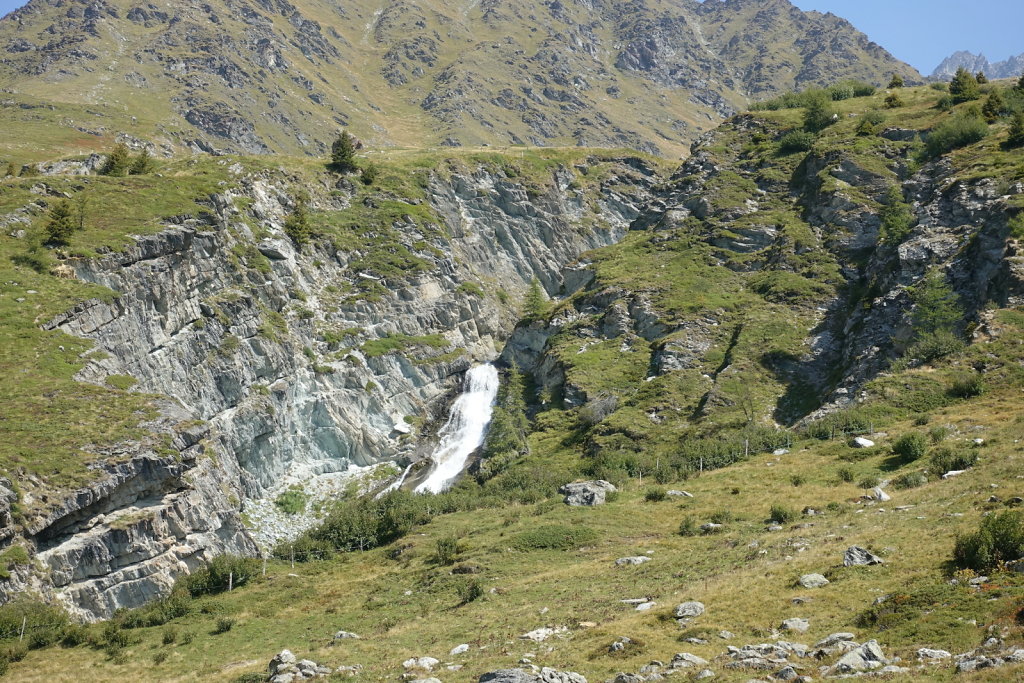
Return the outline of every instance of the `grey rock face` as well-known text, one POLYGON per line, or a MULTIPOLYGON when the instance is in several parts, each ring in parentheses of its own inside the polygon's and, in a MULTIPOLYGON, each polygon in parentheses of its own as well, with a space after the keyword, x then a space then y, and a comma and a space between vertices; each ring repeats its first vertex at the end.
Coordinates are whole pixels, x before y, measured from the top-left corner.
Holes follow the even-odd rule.
MULTIPOLYGON (((456 290, 466 281, 487 282, 516 294, 536 275, 551 293, 561 290, 561 266, 585 250, 617 241, 637 214, 655 177, 630 168, 633 189, 623 182, 594 205, 584 192, 569 189, 568 177, 556 172, 549 193, 530 197, 517 182, 484 169, 435 183, 428 194, 449 236, 429 257, 429 271, 396 283, 379 282, 389 292, 376 302, 341 302, 329 289, 365 276, 349 268, 358 255, 312 244, 298 253, 282 231, 282 219, 291 209, 288 180, 271 171, 241 178, 237 189, 210 197, 205 219, 177 218, 162 233, 141 237, 122 252, 67 262, 77 278, 108 287, 119 295, 111 301, 84 301, 45 326, 90 339, 106 354, 94 354, 76 378, 103 385, 109 375, 131 375, 140 391, 169 396, 161 423, 149 429, 174 441, 177 456, 157 455, 154 443, 126 444, 117 464, 88 487, 50 505, 48 513, 28 521, 26 531, 49 571, 39 576, 15 577, 0 593, 33 586, 45 593, 55 591, 83 620, 101 618, 168 593, 175 579, 220 553, 255 554, 258 549, 242 527, 238 511, 247 499, 269 496, 289 483, 386 461, 415 459, 430 441, 406 426, 408 414, 437 419, 471 361, 490 360, 515 321, 511 313, 456 290), (424 352, 425 360, 394 353, 369 358, 358 351, 361 342, 392 335, 443 334, 449 348, 424 352), (327 358, 334 351, 323 332, 354 329, 347 361, 327 358), (575 227, 594 208, 602 212, 603 225, 584 234, 575 227), (236 253, 256 246, 260 269, 240 263, 236 253), (248 223, 256 221, 270 236, 256 241, 248 223), (158 505, 135 505, 141 499, 158 501, 158 505)), ((344 189, 310 187, 313 204, 339 209, 348 202, 344 189)), ((415 223, 405 222, 401 234, 411 244, 422 238, 415 223)))
POLYGON ((870 640, 854 650, 842 656, 831 669, 837 673, 848 673, 878 669, 889 663, 876 640, 870 640))
POLYGON ((604 504, 607 493, 617 491, 616 487, 607 481, 601 480, 577 482, 564 485, 558 491, 565 495, 565 504, 572 506, 590 506, 604 504))

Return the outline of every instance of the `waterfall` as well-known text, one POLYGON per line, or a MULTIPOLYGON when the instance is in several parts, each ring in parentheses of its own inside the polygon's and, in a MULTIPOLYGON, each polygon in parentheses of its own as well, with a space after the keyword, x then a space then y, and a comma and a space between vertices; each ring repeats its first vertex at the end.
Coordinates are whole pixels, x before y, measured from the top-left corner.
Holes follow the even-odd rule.
POLYGON ((448 487, 461 472, 470 454, 482 444, 492 415, 492 411, 499 384, 498 372, 492 364, 474 366, 467 372, 465 389, 453 405, 449 419, 439 433, 440 441, 431 458, 434 463, 434 469, 426 479, 416 488, 416 492, 427 492, 438 493, 448 487))

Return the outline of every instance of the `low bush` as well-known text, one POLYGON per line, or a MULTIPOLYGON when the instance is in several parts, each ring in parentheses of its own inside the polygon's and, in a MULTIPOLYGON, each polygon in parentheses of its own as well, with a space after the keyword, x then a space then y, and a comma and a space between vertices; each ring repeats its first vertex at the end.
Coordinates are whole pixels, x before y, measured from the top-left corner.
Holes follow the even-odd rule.
POLYGON ((983 518, 976 532, 959 536, 956 541, 953 555, 955 564, 960 567, 981 571, 996 569, 1001 563, 1024 557, 1024 513, 1017 511, 1008 511, 983 518))
POLYGON ((974 465, 977 460, 977 453, 971 450, 954 448, 943 446, 934 449, 929 457, 931 471, 937 475, 941 475, 947 472, 965 470, 974 465))
POLYGON ((231 630, 237 621, 233 618, 229 617, 221 617, 217 619, 214 631, 214 634, 222 634, 231 630))
POLYGON ((904 490, 921 486, 928 482, 927 476, 920 472, 909 472, 896 477, 892 482, 893 489, 904 490))
POLYGON ((928 134, 925 143, 925 153, 928 158, 934 158, 951 151, 980 141, 988 135, 988 126, 982 118, 972 112, 966 112, 954 116, 936 127, 928 134))
POLYGON ((842 467, 837 470, 837 475, 841 482, 850 483, 854 482, 855 475, 852 469, 848 467, 842 467))
POLYGON ((795 474, 790 476, 790 483, 795 487, 801 486, 806 483, 806 479, 803 475, 799 474, 795 474))
POLYGON ((936 359, 961 352, 966 348, 966 343, 959 337, 952 332, 943 330, 924 334, 907 349, 905 356, 909 358, 914 358, 924 362, 930 362, 936 359))
POLYGON ((871 489, 877 487, 879 484, 879 480, 877 476, 872 475, 868 475, 862 479, 858 484, 859 487, 863 489, 871 489))
POLYGON ((782 505, 775 504, 770 507, 769 519, 779 524, 788 524, 795 520, 798 514, 792 509, 782 505))
POLYGON ((482 597, 485 593, 483 585, 478 579, 472 578, 468 578, 457 584, 457 591, 462 604, 464 605, 474 601, 482 597))
POLYGON ((791 131, 783 136, 778 143, 778 153, 781 155, 787 155, 796 153, 809 151, 812 147, 816 137, 813 133, 805 131, 791 131))
POLYGON ((695 536, 699 534, 700 532, 699 526, 693 518, 689 517, 686 517, 681 520, 679 528, 679 535, 686 537, 695 536))
POLYGON ((964 372, 954 376, 949 387, 948 392, 953 397, 965 399, 979 396, 984 393, 985 389, 984 379, 980 373, 974 372, 964 372))
POLYGON ((435 552, 434 559, 437 564, 443 566, 448 566, 454 564, 457 560, 460 552, 458 539, 453 536, 446 536, 436 540, 435 545, 435 552))
POLYGON ((644 497, 646 502, 661 502, 667 499, 667 494, 665 489, 658 487, 652 487, 647 489, 644 497))
POLYGON ((534 550, 565 550, 574 549, 595 542, 598 538, 597 532, 591 528, 581 525, 568 526, 562 525, 543 525, 517 535, 513 540, 512 546, 517 549, 525 551, 534 550))
POLYGON ((183 584, 185 588, 191 596, 196 597, 207 594, 214 594, 228 590, 229 586, 239 587, 254 579, 260 572, 260 561, 254 558, 246 558, 230 555, 222 555, 215 558, 205 567, 198 570, 184 579, 183 584))
POLYGON ((914 461, 924 456, 927 452, 929 445, 929 439, 925 434, 918 432, 909 432, 900 436, 892 445, 892 450, 894 454, 907 461, 914 461))
POLYGON ((24 629, 25 646, 33 649, 45 647, 61 641, 70 622, 66 612, 58 606, 46 604, 23 595, 0 607, 0 640, 18 639, 24 629))

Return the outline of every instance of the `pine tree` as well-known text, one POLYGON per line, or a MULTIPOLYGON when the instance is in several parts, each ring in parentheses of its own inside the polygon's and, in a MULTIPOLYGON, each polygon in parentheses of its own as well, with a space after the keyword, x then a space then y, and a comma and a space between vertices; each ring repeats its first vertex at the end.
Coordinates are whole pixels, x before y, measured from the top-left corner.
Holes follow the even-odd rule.
POLYGON ((980 92, 977 79, 969 72, 965 68, 959 67, 949 86, 949 92, 956 103, 964 102, 980 98, 980 92))
POLYGON ((983 71, 978 71, 975 76, 976 82, 981 85, 989 83, 987 77, 983 71))
POLYGON ((332 145, 331 168, 337 172, 345 174, 353 172, 357 170, 357 166, 355 162, 355 142, 353 137, 346 131, 342 132, 332 145))
POLYGON ((951 333, 964 314, 958 296, 947 283, 944 275, 939 269, 935 269, 925 276, 920 283, 912 287, 911 294, 914 305, 912 317, 914 333, 919 337, 941 333, 951 333))
POLYGON ((76 229, 80 231, 85 229, 86 210, 89 202, 89 196, 84 192, 79 192, 75 197, 75 211, 76 229))
POLYGON ((1022 74, 1015 87, 1016 91, 1024 92, 1024 74, 1022 74))
POLYGON ((883 206, 879 214, 881 219, 880 234, 880 240, 887 244, 899 244, 908 236, 913 224, 914 217, 909 205, 904 202, 903 194, 898 186, 892 185, 887 191, 883 206))
POLYGON ((894 73, 888 85, 889 90, 890 89, 900 88, 904 87, 904 80, 901 75, 894 73))
POLYGON ((547 310, 547 303, 543 291, 537 278, 535 276, 531 281, 524 301, 523 316, 528 320, 536 320, 542 318, 545 314, 547 310))
POLYGON ((1005 107, 1005 102, 998 88, 994 88, 990 93, 982 107, 981 112, 988 123, 992 123, 996 121, 1002 113, 1005 107))
POLYGON ((66 245, 77 226, 70 203, 66 200, 62 200, 51 208, 47 224, 44 228, 48 243, 60 245, 66 245))
POLYGON ((875 127, 868 118, 861 117, 855 130, 856 135, 861 136, 869 136, 875 134, 875 127))
POLYGON ((1024 146, 1024 112, 1018 112, 1012 118, 1009 129, 1009 136, 1006 142, 1008 147, 1017 147, 1024 146))
POLYGON ((131 175, 141 175, 149 173, 153 170, 153 161, 148 149, 143 149, 131 162, 128 172, 131 175))
POLYGON ((310 239, 312 232, 309 222, 307 205, 308 201, 308 197, 305 193, 299 192, 295 198, 295 209, 286 219, 284 225, 285 233, 292 239, 295 244, 300 246, 307 243, 310 239))
POLYGON ((114 176, 124 176, 128 173, 130 165, 130 152, 127 146, 123 143, 117 143, 111 151, 104 165, 99 172, 103 175, 114 176))

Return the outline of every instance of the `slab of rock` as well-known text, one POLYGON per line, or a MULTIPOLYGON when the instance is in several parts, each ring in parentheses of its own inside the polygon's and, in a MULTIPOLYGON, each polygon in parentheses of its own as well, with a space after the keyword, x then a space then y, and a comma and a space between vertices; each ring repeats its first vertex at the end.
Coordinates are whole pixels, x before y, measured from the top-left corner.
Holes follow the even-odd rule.
POLYGON ((669 666, 674 669, 687 668, 693 668, 706 666, 708 662, 698 656, 686 652, 675 654, 669 666))
POLYGON ((668 490, 666 493, 667 496, 672 497, 677 497, 694 498, 693 494, 690 493, 684 490, 668 490))
POLYGON ((854 640, 855 634, 847 632, 835 632, 815 644, 815 647, 820 648, 829 647, 842 642, 850 642, 854 640))
POLYGON ((521 639, 530 640, 534 642, 542 642, 555 635, 565 633, 569 630, 565 627, 543 627, 521 635, 519 636, 521 639))
POLYGON ((403 662, 403 667, 406 669, 420 669, 428 671, 432 671, 434 667, 441 663, 440 661, 432 657, 426 656, 424 657, 417 657, 408 659, 403 662))
POLYGON ((354 633, 342 630, 339 631, 334 634, 334 640, 353 639, 360 639, 360 636, 354 633))
POLYGON ((867 566, 883 564, 883 560, 860 546, 851 546, 844 552, 844 566, 850 567, 853 566, 867 566))
POLYGON ((647 556, 632 556, 630 557, 626 557, 620 558, 615 561, 615 566, 632 566, 639 565, 648 562, 652 559, 647 556))
POLYGON ((891 500, 891 496, 886 493, 879 487, 875 487, 872 491, 872 498, 879 502, 887 502, 891 500))
POLYGON ((869 439, 862 437, 856 437, 852 440, 851 445, 856 448, 871 448, 875 446, 875 442, 869 439))
POLYGON ((704 614, 705 610, 704 604, 698 601, 689 601, 677 605, 673 612, 673 616, 676 618, 692 618, 704 614))
POLYGON ((537 676, 521 669, 505 669, 484 673, 478 679, 479 683, 536 683, 538 679, 537 676))
POLYGON ((950 652, 942 650, 926 648, 919 648, 916 654, 918 659, 924 661, 933 661, 952 658, 952 656, 950 652))
POLYGON ((809 573, 801 576, 798 582, 803 588, 820 588, 830 583, 829 580, 822 575, 817 573, 809 573))
POLYGON ((290 240, 284 239, 265 239, 258 244, 257 248, 263 255, 272 260, 286 260, 294 257, 295 252, 290 240))
POLYGON ((788 618, 781 622, 780 628, 784 630, 804 633, 809 630, 810 624, 808 620, 803 618, 788 618))
POLYGON ((879 669, 888 663, 881 648, 876 640, 870 640, 859 647, 843 655, 831 669, 836 673, 851 673, 879 669))
POLYGON ((468 651, 470 646, 467 644, 460 644, 455 647, 448 653, 452 656, 462 654, 468 651))
POLYGON ((638 611, 648 611, 654 608, 658 604, 653 601, 649 601, 636 605, 635 610, 638 611))
POLYGON ((618 491, 614 485, 604 480, 595 480, 593 481, 577 482, 564 485, 559 490, 565 497, 564 502, 571 506, 593 506, 605 503, 607 493, 618 491))

